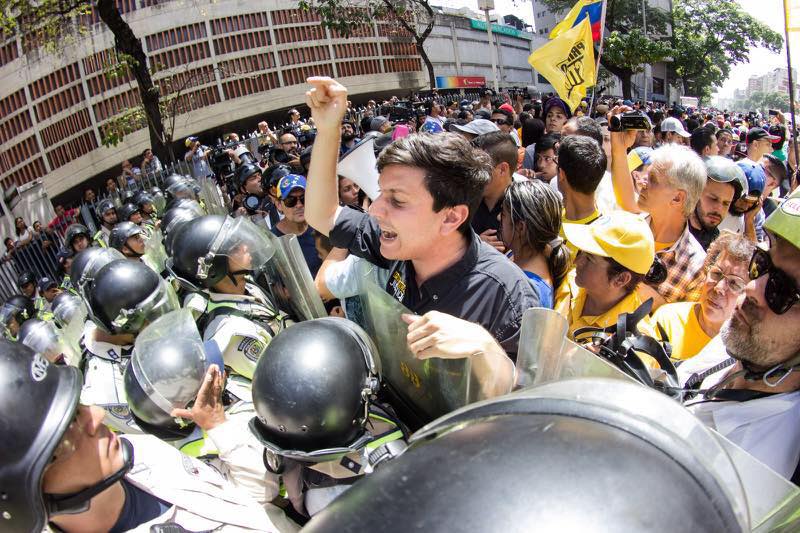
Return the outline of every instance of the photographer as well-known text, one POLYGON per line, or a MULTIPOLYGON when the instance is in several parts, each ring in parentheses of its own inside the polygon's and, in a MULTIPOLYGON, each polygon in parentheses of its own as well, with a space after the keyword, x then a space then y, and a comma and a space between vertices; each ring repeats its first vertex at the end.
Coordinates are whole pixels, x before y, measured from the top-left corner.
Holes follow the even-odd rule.
POLYGON ((211 168, 208 162, 208 157, 211 150, 206 146, 202 145, 197 137, 192 136, 185 139, 185 146, 189 149, 184 156, 185 161, 191 164, 192 168, 192 174, 195 179, 213 175, 211 168))

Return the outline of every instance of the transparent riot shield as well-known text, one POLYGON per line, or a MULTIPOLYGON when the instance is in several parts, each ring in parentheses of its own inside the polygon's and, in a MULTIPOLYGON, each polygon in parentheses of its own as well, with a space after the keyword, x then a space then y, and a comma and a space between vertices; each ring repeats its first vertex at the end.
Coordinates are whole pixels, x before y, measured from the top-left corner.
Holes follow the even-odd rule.
POLYGON ((605 360, 583 347, 566 338, 568 327, 566 320, 554 310, 542 308, 533 308, 526 311, 523 316, 519 348, 516 366, 517 378, 514 388, 523 388, 544 383, 576 377, 605 377, 632 381, 636 381, 605 360))
POLYGON ((228 211, 225 198, 213 178, 209 177, 202 177, 196 181, 199 185, 200 191, 198 196, 205 208, 208 215, 226 215, 228 211))
POLYGON ((79 359, 80 352, 75 350, 71 343, 66 341, 64 337, 60 335, 58 329, 53 322, 47 321, 37 321, 25 337, 21 342, 36 352, 44 356, 51 362, 58 362, 62 361, 67 365, 77 366, 79 359))
POLYGON ((261 229, 273 245, 276 252, 264 268, 266 274, 268 278, 269 290, 279 308, 290 316, 291 320, 300 321, 327 316, 322 300, 315 286, 296 236, 288 235, 277 237, 267 230, 261 229))
MULTIPOLYGON (((88 315, 88 311, 84 302, 79 296, 67 294, 59 297, 57 306, 53 308, 54 320, 59 329, 59 333, 61 338, 70 348, 73 353, 80 355, 82 350, 80 343, 88 315)), ((74 361, 68 361, 69 364, 78 365, 79 357, 74 361)))
POLYGON ((154 228, 148 237, 145 243, 145 253, 141 260, 157 273, 161 273, 165 270, 165 266, 168 255, 165 248, 163 234, 159 228, 154 228))
POLYGON ((380 357, 383 381, 422 421, 430 421, 455 409, 481 399, 480 387, 471 382, 471 362, 467 359, 417 359, 408 349, 406 341, 408 326, 401 318, 403 313, 414 314, 376 284, 366 282, 361 296, 364 307, 364 328, 376 344, 380 357))

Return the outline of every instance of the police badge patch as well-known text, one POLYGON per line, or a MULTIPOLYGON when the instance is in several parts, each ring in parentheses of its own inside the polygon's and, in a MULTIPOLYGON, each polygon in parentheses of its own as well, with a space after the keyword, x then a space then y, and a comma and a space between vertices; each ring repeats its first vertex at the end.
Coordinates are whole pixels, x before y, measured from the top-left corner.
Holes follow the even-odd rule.
POLYGON ((249 337, 244 337, 240 342, 237 348, 243 354, 250 360, 256 362, 266 347, 266 344, 256 339, 249 337))

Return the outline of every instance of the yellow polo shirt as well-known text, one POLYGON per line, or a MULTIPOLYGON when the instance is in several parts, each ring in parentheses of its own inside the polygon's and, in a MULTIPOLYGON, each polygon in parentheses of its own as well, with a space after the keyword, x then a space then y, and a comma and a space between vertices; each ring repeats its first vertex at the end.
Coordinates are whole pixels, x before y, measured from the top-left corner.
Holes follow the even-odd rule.
POLYGON ((651 318, 651 322, 659 339, 663 340, 660 335, 656 324, 660 324, 664 330, 672 347, 671 358, 675 360, 684 360, 693 357, 707 345, 711 338, 702 329, 699 323, 698 316, 700 309, 700 302, 676 302, 663 305, 656 310, 651 318))
MULTIPOLYGON (((592 327, 605 328, 615 324, 620 313, 632 313, 643 303, 635 290, 629 294, 605 313, 595 316, 588 316, 583 314, 583 309, 587 295, 585 290, 575 285, 575 269, 573 268, 569 273, 558 289, 555 296, 555 310, 568 320, 568 338, 574 341, 574 331, 584 327, 592 327)), ((645 318, 639 322, 638 327, 640 332, 646 335, 656 337, 649 319, 645 318)), ((644 361, 646 365, 655 368, 659 366, 655 360, 646 354, 639 353, 640 358, 644 361)))

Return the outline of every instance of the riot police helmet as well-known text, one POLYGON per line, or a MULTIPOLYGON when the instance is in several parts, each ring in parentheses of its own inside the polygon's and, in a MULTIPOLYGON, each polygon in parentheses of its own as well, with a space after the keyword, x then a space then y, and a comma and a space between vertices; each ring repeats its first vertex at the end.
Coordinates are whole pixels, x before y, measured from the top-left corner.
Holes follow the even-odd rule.
POLYGON ((174 172, 167 176, 164 180, 162 190, 167 190, 173 185, 177 183, 185 181, 190 178, 188 176, 179 174, 174 172))
POLYGON ((68 248, 72 249, 73 242, 77 237, 82 236, 86 237, 87 239, 91 241, 91 235, 89 229, 85 225, 76 223, 70 225, 66 230, 64 238, 66 244, 68 248))
POLYGON ((102 222, 105 214, 110 211, 116 209, 114 202, 110 198, 106 198, 99 201, 96 205, 95 209, 95 213, 102 222))
POLYGON ((149 190, 149 194, 152 196, 155 208, 158 213, 164 213, 166 206, 166 198, 164 193, 162 189, 158 187, 153 187, 149 190))
POLYGON ((186 438, 193 431, 193 424, 183 420, 177 420, 172 415, 172 410, 188 408, 195 399, 210 365, 215 364, 223 372, 224 366, 221 355, 214 342, 204 345, 190 311, 184 309, 174 311, 161 316, 145 328, 137 337, 131 359, 124 372, 124 383, 127 401, 134 419, 141 429, 164 440, 172 440, 186 438))
POLYGON ((74 286, 80 295, 88 302, 88 290, 95 276, 100 269, 107 264, 113 261, 125 258, 123 254, 114 248, 107 248, 91 247, 76 254, 73 260, 70 270, 70 277, 74 286))
POLYGON ((469 405, 432 422, 413 435, 406 450, 342 494, 303 529, 311 532, 404 531, 409 523, 422 532, 443 530, 499 532, 535 529, 545 531, 587 531, 601 529, 609 531, 689 531, 720 532, 750 531, 747 500, 737 469, 719 438, 681 405, 660 392, 618 379, 584 378, 549 383, 506 396, 469 405))
MULTIPOLYGON (((124 249, 129 238, 134 236, 143 234, 142 228, 138 225, 131 222, 128 221, 117 223, 111 231, 109 238, 109 246, 124 253, 124 249)), ((129 248, 129 253, 136 256, 140 256, 143 254, 139 254, 129 248)))
POLYGON ((198 218, 203 215, 197 213, 195 210, 182 207, 172 208, 166 211, 162 219, 161 229, 164 235, 164 247, 168 254, 172 254, 172 243, 179 227, 186 222, 198 218))
POLYGON ((140 211, 139 206, 131 202, 126 203, 117 209, 117 213, 118 223, 125 222, 129 221, 131 216, 140 211))
POLYGON ((365 430, 369 405, 378 388, 379 364, 375 347, 366 333, 354 323, 342 318, 328 317, 301 322, 282 331, 272 339, 257 363, 253 378, 252 393, 257 416, 250 421, 250 430, 268 450, 280 456, 305 461, 322 461, 357 450, 367 436, 365 430))
POLYGON ((63 291, 54 298, 51 304, 54 320, 59 327, 65 327, 76 317, 85 318, 86 314, 85 306, 81 297, 69 291, 63 291))
POLYGON ((67 350, 66 344, 62 342, 53 323, 49 321, 45 321, 35 318, 31 318, 23 323, 20 327, 17 340, 30 348, 35 352, 45 356, 50 362, 59 364, 64 363, 67 350))
POLYGON ((187 198, 173 198, 168 202, 166 206, 166 210, 168 211, 175 208, 183 208, 192 210, 200 216, 206 214, 201 206, 198 201, 193 199, 187 198))
POLYGON ((88 510, 91 499, 119 481, 131 469, 133 462, 132 447, 127 441, 121 440, 123 467, 94 485, 72 494, 51 495, 43 492, 43 479, 45 471, 52 462, 62 440, 77 416, 82 383, 81 373, 76 367, 65 365, 52 365, 43 357, 22 344, 0 339, 0 418, 3 422, 3 429, 0 433, 0 448, 4 449, 0 462, 0 516, 4 531, 19 532, 38 532, 43 530, 49 518, 58 514, 73 514, 88 510))
POLYGON ((197 200, 197 189, 196 184, 193 179, 189 178, 175 181, 166 189, 167 195, 171 198, 187 198, 197 200))
POLYGON ((266 266, 274 253, 274 248, 264 230, 257 226, 246 217, 235 218, 221 215, 207 215, 183 223, 175 232, 171 244, 172 255, 167 261, 167 269, 183 283, 191 287, 212 288, 227 276, 235 283, 238 283, 236 275, 250 275, 255 279, 266 266))
POLYGON ((90 288, 88 302, 93 320, 103 329, 111 334, 126 333, 137 333, 149 322, 168 312, 180 308, 177 296, 172 286, 147 266, 139 261, 119 260, 107 264, 98 271, 90 288))
POLYGON ((254 175, 261 175, 261 169, 258 165, 250 163, 245 163, 238 166, 233 177, 233 184, 236 191, 241 191, 250 177, 254 175))
POLYGON ((23 295, 13 295, 4 302, 0 309, 0 324, 13 335, 15 336, 19 333, 13 330, 12 322, 16 322, 16 327, 20 327, 24 322, 35 317, 36 313, 35 306, 33 300, 23 295))
POLYGON ((25 286, 29 284, 35 284, 36 278, 35 274, 29 271, 24 271, 17 277, 17 285, 20 289, 25 286))
POLYGON ((151 205, 155 210, 155 202, 154 197, 150 194, 142 191, 135 200, 136 205, 138 206, 140 210, 144 210, 146 205, 151 205))

